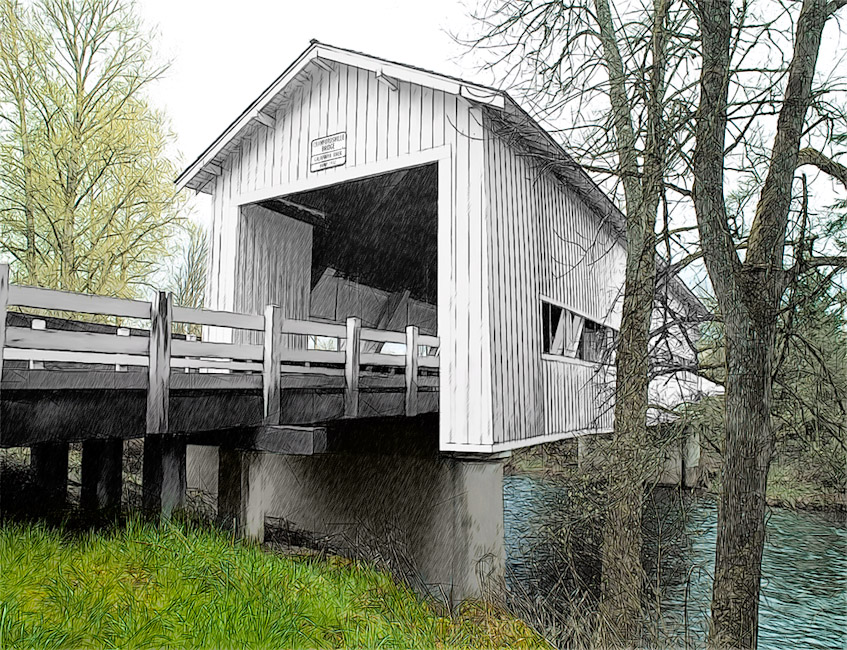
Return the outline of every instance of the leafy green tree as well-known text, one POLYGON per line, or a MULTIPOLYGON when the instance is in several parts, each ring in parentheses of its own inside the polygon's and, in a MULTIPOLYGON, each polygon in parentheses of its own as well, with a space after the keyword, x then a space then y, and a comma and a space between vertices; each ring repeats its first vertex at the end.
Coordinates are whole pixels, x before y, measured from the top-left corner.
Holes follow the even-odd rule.
POLYGON ((170 139, 163 115, 148 105, 145 88, 164 71, 153 63, 150 39, 135 16, 132 3, 124 0, 44 0, 25 6, 17 0, 0 0, 0 104, 3 118, 0 133, 0 219, 2 251, 11 256, 17 281, 45 287, 129 297, 137 296, 169 252, 171 237, 181 222, 180 203, 171 183, 177 171, 166 152, 170 139))

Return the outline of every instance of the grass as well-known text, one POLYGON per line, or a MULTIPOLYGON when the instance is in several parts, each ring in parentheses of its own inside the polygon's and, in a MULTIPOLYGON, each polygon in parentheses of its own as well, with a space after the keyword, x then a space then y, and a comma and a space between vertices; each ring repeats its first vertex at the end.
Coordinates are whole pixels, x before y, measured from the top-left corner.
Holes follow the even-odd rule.
POLYGON ((299 558, 266 553, 258 546, 237 542, 221 531, 189 524, 152 525, 133 520, 105 532, 77 532, 35 524, 5 523, 0 531, 0 648, 283 647, 287 648, 372 647, 526 647, 549 647, 522 622, 481 604, 465 606, 455 617, 440 615, 435 608, 382 572, 339 558, 299 558))

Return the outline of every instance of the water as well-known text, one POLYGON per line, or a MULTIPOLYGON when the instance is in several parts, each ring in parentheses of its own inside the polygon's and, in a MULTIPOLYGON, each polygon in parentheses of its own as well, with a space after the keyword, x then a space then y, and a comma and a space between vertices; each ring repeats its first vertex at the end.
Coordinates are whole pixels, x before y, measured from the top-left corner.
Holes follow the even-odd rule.
MULTIPOLYGON (((801 648, 841 650, 847 646, 847 525, 843 516, 773 508, 769 513, 762 569, 763 575, 759 622, 759 649, 801 648)), ((504 516, 508 579, 511 592, 521 598, 549 608, 565 609, 581 594, 595 594, 599 576, 599 531, 597 515, 582 500, 577 508, 565 485, 542 479, 514 475, 504 480, 504 516)), ((646 633, 660 647, 703 647, 706 634, 713 572, 717 513, 715 499, 656 489, 645 510, 643 564, 653 592, 644 598, 650 617, 646 633)))

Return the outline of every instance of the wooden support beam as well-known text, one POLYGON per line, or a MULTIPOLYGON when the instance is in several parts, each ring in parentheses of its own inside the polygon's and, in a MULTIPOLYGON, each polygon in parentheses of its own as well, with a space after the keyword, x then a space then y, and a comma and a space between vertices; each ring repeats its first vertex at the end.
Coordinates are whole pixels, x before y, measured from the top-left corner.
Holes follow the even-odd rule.
POLYGON ((331 62, 323 59, 319 57, 315 57, 312 61, 318 67, 327 72, 333 72, 334 68, 331 62))
POLYGON ((377 81, 387 86, 390 90, 397 91, 398 87, 396 81, 384 74, 383 69, 378 69, 375 74, 377 81))
POLYGON ((123 439, 93 439, 83 441, 82 448, 80 505, 83 509, 91 511, 112 512, 119 510, 121 503, 123 439))
POLYGON ((146 434, 163 434, 168 432, 168 420, 172 310, 172 297, 170 293, 159 292, 152 306, 149 345, 149 382, 147 395, 146 434))
POLYGON ((149 345, 149 381, 148 385, 143 468, 143 506, 149 513, 159 513, 163 519, 170 518, 173 510, 183 506, 186 492, 186 450, 185 441, 168 435, 169 426, 168 417, 169 404, 172 307, 172 295, 160 291, 151 311, 151 325, 149 345))
POLYGON ((35 444, 31 446, 30 466, 33 472, 35 481, 41 492, 41 498, 36 500, 36 509, 47 511, 60 509, 64 507, 67 495, 68 463, 68 454, 69 450, 67 442, 52 441, 35 444))
POLYGON ((358 416, 359 380, 361 348, 361 319, 356 317, 349 317, 346 322, 345 370, 346 389, 345 394, 345 417, 353 418, 358 416))
POLYGON ((280 306, 270 305, 265 308, 265 321, 263 363, 263 421, 265 425, 279 425, 280 412, 280 384, 282 353, 282 323, 283 319, 280 306))
POLYGON ((256 121, 267 128, 273 128, 275 124, 275 119, 267 114, 261 112, 257 112, 255 116, 256 121))
POLYGON ((233 448, 221 446, 219 450, 218 477, 218 523, 227 529, 238 532, 239 522, 243 519, 242 506, 242 451, 233 448))
MULTIPOLYGON (((3 367, 3 355, 5 344, 6 316, 7 307, 9 292, 9 264, 0 264, 0 381, 2 381, 3 367)), ((2 440, 3 432, 3 426, 2 419, 0 419, 0 440, 2 440)))
POLYGON ((418 340, 419 331, 417 326, 411 325, 406 327, 406 347, 405 378, 406 397, 405 402, 405 411, 407 416, 416 416, 418 413, 418 340))
POLYGON ((145 436, 144 445, 142 480, 142 498, 144 510, 152 515, 157 515, 164 519, 169 519, 175 510, 183 507, 187 488, 186 469, 186 445, 184 441, 168 434, 155 434, 145 436))
POLYGON ((228 447, 221 447, 219 451, 218 506, 218 517, 221 524, 245 538, 260 542, 264 541, 264 525, 265 509, 262 480, 260 473, 262 458, 257 452, 239 450, 228 447))
POLYGON ((327 450, 327 435, 325 427, 269 426, 255 428, 247 434, 242 444, 252 450, 287 455, 313 455, 323 453, 327 450))

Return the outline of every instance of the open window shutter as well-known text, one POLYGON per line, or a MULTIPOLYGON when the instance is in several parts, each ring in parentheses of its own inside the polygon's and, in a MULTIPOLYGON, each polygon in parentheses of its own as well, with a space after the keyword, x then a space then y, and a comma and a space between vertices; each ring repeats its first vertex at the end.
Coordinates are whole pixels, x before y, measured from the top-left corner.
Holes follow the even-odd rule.
POLYGON ((558 323, 550 323, 555 328, 550 348, 550 353, 556 355, 563 355, 566 342, 566 334, 568 322, 569 321, 568 312, 564 310, 559 310, 559 316, 558 323))
POLYGON ((585 320, 583 317, 565 312, 563 319, 569 321, 569 325, 565 352, 565 356, 572 357, 576 357, 577 352, 582 334, 585 320))

